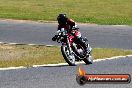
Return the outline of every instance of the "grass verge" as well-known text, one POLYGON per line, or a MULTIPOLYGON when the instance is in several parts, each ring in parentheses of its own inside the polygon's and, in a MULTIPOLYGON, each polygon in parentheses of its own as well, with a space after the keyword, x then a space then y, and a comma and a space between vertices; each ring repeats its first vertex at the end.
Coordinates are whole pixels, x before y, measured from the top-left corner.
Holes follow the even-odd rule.
MULTIPOLYGON (((13 45, 1 44, 0 47, 0 67, 4 67, 19 66, 30 66, 40 64, 47 64, 60 63, 65 62, 61 54, 60 48, 58 47, 53 47, 39 46, 35 45, 37 46, 20 45, 13 45)), ((94 48, 93 51, 93 55, 91 55, 95 58, 93 59, 106 58, 115 56, 124 55, 128 55, 132 54, 132 50, 113 49, 108 49, 104 48, 106 49, 100 48, 94 48)))
POLYGON ((69 17, 73 18, 75 21, 80 22, 87 23, 106 24, 131 25, 132 25, 132 4, 131 0, 0 0, 0 18, 16 19, 31 20, 45 20, 52 21, 56 20, 56 18, 57 14, 62 13, 67 13, 69 17))

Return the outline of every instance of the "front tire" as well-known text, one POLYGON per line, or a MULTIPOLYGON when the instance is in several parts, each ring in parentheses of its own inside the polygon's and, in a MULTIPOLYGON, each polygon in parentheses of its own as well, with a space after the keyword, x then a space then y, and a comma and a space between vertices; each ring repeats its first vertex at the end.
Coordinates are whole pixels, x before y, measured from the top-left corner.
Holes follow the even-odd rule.
POLYGON ((67 63, 71 66, 75 66, 75 56, 73 55, 70 56, 68 48, 66 45, 62 45, 61 47, 61 51, 64 58, 67 63), (70 58, 71 57, 73 58, 70 58))

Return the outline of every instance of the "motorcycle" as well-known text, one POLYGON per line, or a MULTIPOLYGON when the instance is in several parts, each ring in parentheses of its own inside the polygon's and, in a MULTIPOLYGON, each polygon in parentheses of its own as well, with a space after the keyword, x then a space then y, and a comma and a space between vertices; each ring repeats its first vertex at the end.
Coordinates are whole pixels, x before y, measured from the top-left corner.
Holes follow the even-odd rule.
POLYGON ((92 64, 93 62, 93 60, 91 54, 92 48, 90 46, 86 37, 84 38, 82 37, 80 32, 77 30, 73 30, 71 34, 70 32, 69 34, 63 27, 62 29, 58 31, 58 35, 55 35, 55 41, 57 41, 57 42, 62 44, 61 47, 61 51, 64 58, 67 63, 71 66, 75 66, 75 62, 78 61, 83 61, 87 64, 92 64), (85 43, 88 50, 88 51, 86 54, 85 51, 84 47, 81 46, 81 44, 78 44, 74 41, 75 39, 74 35, 73 36, 72 33, 80 37, 84 43, 85 43))

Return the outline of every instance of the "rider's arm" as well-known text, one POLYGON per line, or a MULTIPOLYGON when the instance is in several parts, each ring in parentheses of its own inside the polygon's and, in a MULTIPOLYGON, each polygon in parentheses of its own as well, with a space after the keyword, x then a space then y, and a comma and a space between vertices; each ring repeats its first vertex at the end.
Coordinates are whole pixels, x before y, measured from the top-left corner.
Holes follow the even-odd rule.
POLYGON ((70 25, 70 29, 73 30, 78 30, 79 29, 77 25, 72 19, 68 19, 68 24, 70 25))
POLYGON ((58 25, 58 28, 57 33, 58 33, 65 30, 64 29, 61 25, 58 25))
POLYGON ((72 30, 73 25, 74 27, 75 25, 75 21, 71 19, 68 19, 67 22, 70 26, 72 30))
POLYGON ((58 25, 58 27, 54 37, 51 39, 54 41, 56 41, 57 37, 62 33, 60 32, 65 30, 64 29, 61 25, 58 25))

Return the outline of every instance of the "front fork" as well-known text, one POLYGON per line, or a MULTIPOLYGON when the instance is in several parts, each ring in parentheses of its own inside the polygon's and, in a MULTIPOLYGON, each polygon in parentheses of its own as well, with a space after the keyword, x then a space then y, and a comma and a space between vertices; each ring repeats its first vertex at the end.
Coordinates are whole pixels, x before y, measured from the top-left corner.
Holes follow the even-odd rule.
POLYGON ((67 38, 67 43, 70 55, 72 55, 72 50, 68 37, 67 38))

